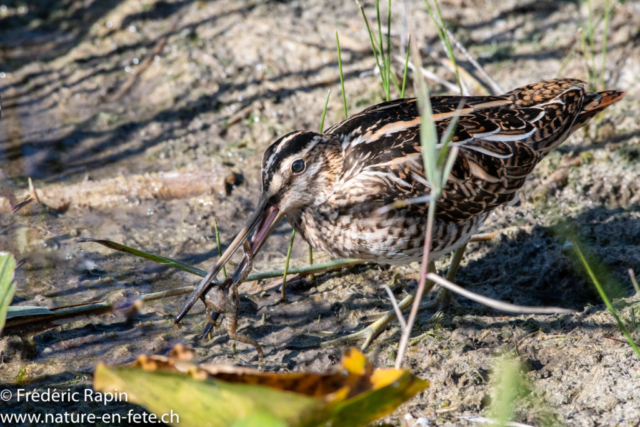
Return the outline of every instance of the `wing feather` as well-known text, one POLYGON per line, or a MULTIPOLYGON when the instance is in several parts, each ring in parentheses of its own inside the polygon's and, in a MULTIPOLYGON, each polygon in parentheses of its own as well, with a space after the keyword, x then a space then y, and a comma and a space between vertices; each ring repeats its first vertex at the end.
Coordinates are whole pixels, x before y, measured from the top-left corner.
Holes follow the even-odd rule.
MULTIPOLYGON (((459 116, 451 140, 460 150, 437 210, 440 220, 461 221, 490 210, 513 199, 516 190, 520 188, 539 160, 568 136, 585 96, 585 84, 576 80, 566 79, 526 86, 501 96, 487 97, 432 97, 431 101, 438 139, 444 134, 458 108, 459 116)), ((351 207, 356 203, 361 204, 363 212, 369 212, 398 200, 425 198, 431 190, 426 178, 421 157, 420 132, 420 118, 416 99, 392 101, 373 106, 326 130, 342 139, 344 165, 336 187, 334 203, 340 202, 351 207)))

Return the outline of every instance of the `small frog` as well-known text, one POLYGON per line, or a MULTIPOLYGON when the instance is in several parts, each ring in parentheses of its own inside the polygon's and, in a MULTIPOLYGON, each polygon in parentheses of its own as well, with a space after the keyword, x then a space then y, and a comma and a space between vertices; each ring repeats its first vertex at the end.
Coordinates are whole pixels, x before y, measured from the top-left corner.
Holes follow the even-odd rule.
POLYGON ((237 334, 238 317, 240 306, 240 301, 237 287, 246 277, 251 270, 253 260, 250 245, 246 240, 245 243, 245 252, 249 261, 244 270, 247 273, 234 283, 231 278, 226 279, 220 286, 213 287, 205 296, 204 301, 206 308, 206 314, 210 323, 216 326, 216 320, 211 320, 213 313, 225 314, 225 318, 223 321, 230 339, 254 346, 259 356, 259 363, 262 363, 264 356, 263 350, 257 341, 247 335, 237 334), (229 288, 228 293, 224 291, 229 288))

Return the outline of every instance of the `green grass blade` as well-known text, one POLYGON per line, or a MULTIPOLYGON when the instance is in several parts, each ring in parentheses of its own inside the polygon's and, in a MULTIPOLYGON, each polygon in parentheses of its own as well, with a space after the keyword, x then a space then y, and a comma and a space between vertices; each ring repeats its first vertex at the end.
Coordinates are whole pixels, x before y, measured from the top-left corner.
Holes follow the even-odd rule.
POLYGON ((447 158, 448 153, 450 144, 458 121, 463 102, 460 102, 456 110, 454 115, 441 138, 441 146, 439 154, 437 163, 438 167, 442 167, 445 163, 447 158))
POLYGON ((576 241, 572 239, 571 241, 574 249, 583 265, 590 277, 607 308, 617 322, 619 328, 640 359, 640 350, 621 320, 618 316, 616 311, 602 287, 582 252, 576 241))
POLYGON ((391 34, 390 36, 391 30, 391 0, 388 0, 388 6, 387 37, 387 57, 386 61, 387 81, 387 101, 391 100, 390 99, 390 90, 391 68, 391 34))
POLYGON ((126 253, 175 268, 179 270, 203 277, 205 277, 208 271, 206 271, 182 262, 161 256, 149 253, 123 245, 109 240, 85 238, 80 238, 75 241, 82 243, 89 242, 100 244, 114 250, 126 253))
POLYGON ((588 6, 588 32, 587 32, 590 50, 592 56, 595 55, 595 28, 593 22, 593 11, 592 4, 591 0, 587 0, 588 6))
POLYGON ((372 32, 367 18, 363 8, 359 0, 356 0, 356 3, 360 9, 362 15, 369 35, 370 41, 376 62, 377 67, 381 74, 381 79, 384 87, 385 83, 384 82, 384 75, 382 72, 382 67, 381 67, 378 55, 378 51, 374 37, 372 32))
POLYGON ((287 277, 293 245, 296 233, 293 229, 291 236, 289 245, 285 262, 285 266, 283 276, 281 294, 281 300, 284 301, 285 299, 285 290, 287 277))
POLYGON ((600 90, 605 90, 605 75, 606 63, 607 49, 608 35, 610 16, 610 9, 609 0, 606 0, 605 5, 604 28, 603 40, 602 47, 602 63, 600 75, 600 90))
POLYGON ((382 68, 379 70, 385 94, 386 99, 388 102, 388 83, 386 80, 386 64, 383 41, 382 30, 381 18, 380 13, 379 0, 376 0, 377 26, 378 30, 380 53, 382 68))
POLYGON ((14 257, 10 253, 4 252, 0 252, 0 330, 1 332, 5 324, 8 309, 15 292, 15 285, 13 282, 15 267, 16 265, 14 257))
POLYGON ((635 273, 634 273, 633 269, 629 269, 628 271, 632 284, 637 295, 640 295, 640 286, 637 281, 635 277, 635 273))
POLYGON ((399 83, 396 77, 392 72, 390 75, 390 76, 393 83, 398 93, 400 94, 401 90, 400 84, 399 83))
POLYGON ((457 158, 458 153, 459 151, 458 147, 453 147, 450 151, 443 169, 441 182, 443 183, 443 188, 446 183, 457 158))
POLYGON ((583 55, 583 57, 587 71, 587 77, 589 81, 588 84, 590 91, 594 91, 592 73, 590 65, 590 57, 589 52, 587 48, 587 37, 584 31, 580 32, 583 55))
MULTIPOLYGON (((321 118, 321 120, 319 128, 319 133, 322 133, 323 131, 325 119, 331 92, 331 89, 329 89, 327 95, 324 106, 321 118)), ((346 110, 346 106, 345 104, 345 108, 346 110)), ((344 89, 343 92, 344 94, 344 89)))
POLYGON ((445 26, 444 20, 441 13, 438 0, 434 0, 434 1, 442 30, 441 31, 443 35, 448 57, 453 64, 456 80, 460 90, 460 95, 464 94, 462 88, 462 84, 459 75, 458 65, 457 65, 450 40, 445 26))
MULTIPOLYGON (((112 241, 107 240, 83 238, 78 238, 77 242, 88 242, 97 243, 109 248, 136 256, 165 265, 202 277, 206 277, 207 271, 198 268, 185 263, 125 246, 112 241)), ((307 266, 292 268, 288 270, 288 274, 312 274, 328 270, 343 268, 365 262, 358 259, 339 259, 331 261, 307 266)), ((284 270, 275 270, 266 272, 250 274, 245 281, 252 281, 280 277, 284 274, 284 270)))
MULTIPOLYGON (((432 110, 427 87, 424 80, 421 76, 416 78, 417 85, 416 90, 421 118, 420 140, 422 149, 425 172, 428 181, 433 187, 438 187, 437 160, 437 134, 432 115, 432 110)), ((418 70, 422 67, 417 47, 414 46, 412 55, 415 69, 418 70)))
POLYGON ((400 93, 400 98, 404 98, 405 96, 406 83, 407 79, 408 69, 409 57, 411 42, 411 36, 409 36, 406 51, 405 66, 404 64, 403 78, 402 85, 400 93))
MULTIPOLYGON (((321 120, 319 128, 319 133, 322 133, 323 131, 325 119, 331 92, 331 89, 329 89, 327 95, 324 106, 321 118, 321 120)), ((311 245, 309 245, 309 264, 312 265, 313 263, 313 249, 311 245)), ((343 101, 345 110, 346 110, 346 101, 343 97, 343 101)), ((344 94, 344 88, 343 90, 343 96, 344 94)))
MULTIPOLYGON (((214 219, 214 225, 216 241, 218 252, 219 257, 223 256, 222 255, 222 252, 218 228, 217 219, 214 219)), ((226 267, 224 266, 223 265, 222 269, 225 280, 227 277, 226 267)))
POLYGON ((341 56, 341 51, 339 39, 338 32, 336 32, 336 38, 338 54, 339 66, 341 86, 342 88, 342 94, 344 114, 345 119, 347 119, 348 115, 346 97, 343 72, 341 56))
POLYGON ((457 84, 461 95, 464 94, 461 81, 460 80, 458 68, 450 41, 447 32, 446 32, 444 23, 439 6, 438 0, 434 0, 439 21, 436 19, 428 0, 424 0, 428 13, 430 16, 433 23, 435 24, 438 35, 446 51, 447 55, 453 66, 457 84))

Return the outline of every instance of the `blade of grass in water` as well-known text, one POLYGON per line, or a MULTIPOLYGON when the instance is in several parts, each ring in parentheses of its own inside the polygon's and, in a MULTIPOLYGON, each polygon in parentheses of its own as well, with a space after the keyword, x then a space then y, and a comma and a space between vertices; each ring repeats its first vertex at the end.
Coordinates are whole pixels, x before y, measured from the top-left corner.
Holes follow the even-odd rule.
POLYGON ((281 301, 285 301, 286 298, 285 293, 286 283, 289 266, 292 249, 296 233, 293 229, 291 236, 286 259, 282 282, 281 295, 281 301))
MULTIPOLYGON (((218 228, 217 219, 214 219, 214 225, 216 241, 218 252, 218 253, 219 258, 222 254, 220 239, 218 228)), ((224 265, 222 268, 223 274, 226 280, 227 276, 226 268, 224 265)))
MULTIPOLYGON (((56 327, 69 322, 73 322, 77 320, 78 316, 93 316, 104 315, 119 310, 114 301, 119 301, 115 298, 112 302, 108 297, 107 300, 99 302, 82 304, 58 308, 37 314, 25 314, 21 316, 14 316, 8 321, 7 328, 12 333, 26 333, 27 331, 32 333, 50 329, 52 321, 56 327), (12 332, 12 328, 19 328, 12 332)), ((190 294, 194 289, 193 285, 180 288, 142 295, 138 298, 144 302, 147 302, 181 295, 190 294)))
POLYGON ((640 359, 640 350, 621 320, 618 316, 616 311, 602 287, 582 252, 580 248, 575 240, 571 240, 573 247, 584 267, 589 275, 606 306, 616 321, 620 330, 626 338, 630 345, 634 350, 640 359))
POLYGON ((162 264, 202 277, 206 277, 207 271, 176 260, 149 253, 123 245, 109 240, 85 238, 79 238, 75 241, 82 243, 89 242, 100 244, 114 250, 130 254, 162 264))
MULTIPOLYGON (((338 54, 339 67, 341 87, 342 87, 342 94, 344 114, 345 119, 347 119, 348 115, 346 97, 343 72, 341 56, 341 51, 339 39, 338 32, 336 32, 336 38, 338 54)), ((323 123, 324 121, 324 113, 323 115, 323 123)))
MULTIPOLYGON (((97 243, 114 250, 130 254, 196 275, 200 277, 206 277, 207 271, 176 260, 149 253, 107 240, 97 239, 81 238, 76 241, 83 243, 88 242, 97 243)), ((288 270, 288 274, 312 274, 324 271, 342 268, 366 262, 358 259, 339 259, 332 261, 306 266, 292 268, 288 270)), ((284 270, 276 270, 266 272, 250 274, 245 281, 250 281, 261 280, 280 277, 284 274, 284 270)))

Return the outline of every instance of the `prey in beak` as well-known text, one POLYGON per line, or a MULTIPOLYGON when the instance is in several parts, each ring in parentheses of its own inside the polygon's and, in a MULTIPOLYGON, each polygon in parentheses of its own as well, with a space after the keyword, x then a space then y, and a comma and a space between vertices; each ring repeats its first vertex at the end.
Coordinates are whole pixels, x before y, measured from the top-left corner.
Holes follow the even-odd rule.
POLYGON ((242 282, 250 272, 250 259, 259 252, 261 248, 285 214, 278 207, 269 205, 267 195, 263 193, 258 206, 251 217, 213 267, 189 297, 189 299, 176 317, 174 322, 177 323, 185 316, 199 299, 203 298, 213 285, 214 278, 237 250, 242 247, 252 231, 255 231, 246 250, 250 250, 251 253, 245 253, 232 278, 230 286, 235 286, 242 282))

